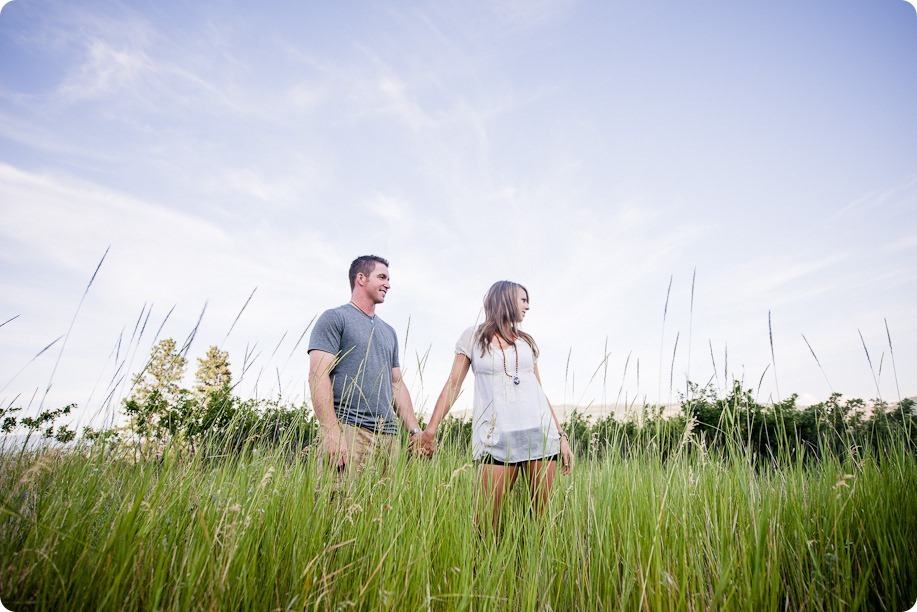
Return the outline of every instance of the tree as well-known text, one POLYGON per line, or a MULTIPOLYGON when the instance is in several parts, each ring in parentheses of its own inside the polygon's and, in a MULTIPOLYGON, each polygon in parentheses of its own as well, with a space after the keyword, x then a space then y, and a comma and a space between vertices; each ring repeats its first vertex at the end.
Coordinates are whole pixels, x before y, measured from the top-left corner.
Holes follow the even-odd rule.
POLYGON ((211 392, 219 390, 231 385, 232 376, 229 367, 228 352, 219 350, 217 346, 210 346, 204 358, 198 358, 198 368, 196 374, 196 381, 195 390, 201 402, 205 403, 211 392))
POLYGON ((187 360, 177 351, 175 339, 165 338, 152 347, 150 359, 145 369, 134 377, 133 382, 135 386, 131 398, 141 403, 147 400, 154 392, 158 392, 164 401, 169 402, 179 392, 179 382, 183 376, 187 360))
POLYGON ((176 342, 170 338, 165 338, 152 347, 150 359, 143 371, 133 377, 134 388, 130 398, 125 401, 125 411, 133 418, 133 428, 141 437, 158 431, 160 418, 169 413, 172 407, 185 404, 186 391, 182 390, 179 385, 184 373, 187 360, 178 352, 176 342))

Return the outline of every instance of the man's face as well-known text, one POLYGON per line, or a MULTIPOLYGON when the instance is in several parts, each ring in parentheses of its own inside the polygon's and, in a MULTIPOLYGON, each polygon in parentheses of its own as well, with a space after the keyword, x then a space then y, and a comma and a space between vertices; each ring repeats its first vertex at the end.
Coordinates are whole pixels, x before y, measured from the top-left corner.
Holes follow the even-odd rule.
POLYGON ((373 303, 378 304, 384 302, 385 296, 390 287, 389 280, 389 272, 387 266, 377 262, 372 272, 365 276, 361 274, 364 280, 362 287, 363 291, 373 303))

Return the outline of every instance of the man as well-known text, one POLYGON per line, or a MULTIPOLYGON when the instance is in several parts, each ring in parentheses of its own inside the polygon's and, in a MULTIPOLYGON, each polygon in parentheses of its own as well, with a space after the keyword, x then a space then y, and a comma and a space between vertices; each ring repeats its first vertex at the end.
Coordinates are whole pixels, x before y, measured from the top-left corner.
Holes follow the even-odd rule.
POLYGON ((403 382, 400 368, 397 337, 394 329, 376 315, 376 306, 382 303, 390 286, 388 261, 375 255, 360 256, 352 262, 349 273, 352 293, 350 303, 325 311, 319 318, 312 332, 309 345, 310 367, 309 380, 313 407, 321 429, 323 450, 333 467, 352 469, 364 465, 374 452, 391 458, 397 450, 398 417, 409 432, 411 452, 419 452, 422 431, 417 420, 408 391, 403 382))

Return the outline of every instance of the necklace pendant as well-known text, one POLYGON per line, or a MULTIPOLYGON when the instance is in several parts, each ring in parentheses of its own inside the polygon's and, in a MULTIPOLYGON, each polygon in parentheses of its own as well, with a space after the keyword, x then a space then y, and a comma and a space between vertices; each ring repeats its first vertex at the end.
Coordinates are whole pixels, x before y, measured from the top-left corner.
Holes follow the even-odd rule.
POLYGON ((513 379, 513 383, 516 385, 520 385, 521 382, 519 377, 518 376, 514 376, 513 379))

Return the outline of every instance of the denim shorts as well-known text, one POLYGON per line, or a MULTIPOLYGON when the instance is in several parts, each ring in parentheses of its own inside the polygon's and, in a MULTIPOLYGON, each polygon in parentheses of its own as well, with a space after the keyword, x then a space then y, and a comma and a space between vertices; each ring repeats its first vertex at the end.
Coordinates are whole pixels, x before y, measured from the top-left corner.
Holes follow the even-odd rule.
POLYGON ((515 467, 521 466, 533 461, 556 461, 558 457, 558 454, 544 457, 514 462, 508 462, 497 460, 489 454, 485 454, 479 461, 483 464, 490 465, 501 465, 515 467))

